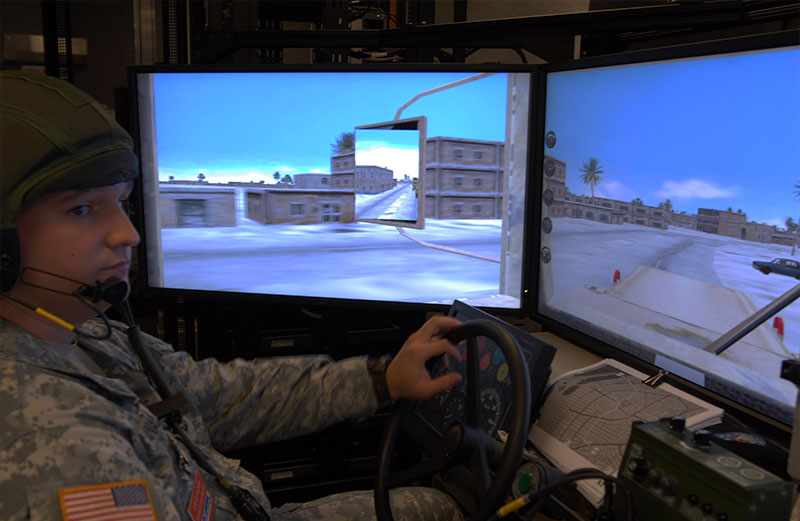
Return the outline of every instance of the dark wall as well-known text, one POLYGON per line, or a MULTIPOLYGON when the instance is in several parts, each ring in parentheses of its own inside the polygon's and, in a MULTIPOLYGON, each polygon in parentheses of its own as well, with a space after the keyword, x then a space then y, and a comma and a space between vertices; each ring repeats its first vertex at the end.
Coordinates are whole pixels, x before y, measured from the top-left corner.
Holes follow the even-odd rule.
MULTIPOLYGON (((114 108, 114 89, 127 85, 127 66, 135 63, 135 52, 133 2, 129 0, 104 1, 100 0, 69 1, 72 38, 86 38, 88 46, 88 56, 75 56, 74 71, 74 83, 110 108, 114 108)), ((12 34, 43 35, 41 2, 36 1, 4 0, 0 4, 0 31, 3 36, 5 52, 5 35, 12 34)), ((8 59, 4 51, 2 68, 19 68, 23 65, 44 65, 44 55, 39 60, 31 59, 21 61, 8 59)))

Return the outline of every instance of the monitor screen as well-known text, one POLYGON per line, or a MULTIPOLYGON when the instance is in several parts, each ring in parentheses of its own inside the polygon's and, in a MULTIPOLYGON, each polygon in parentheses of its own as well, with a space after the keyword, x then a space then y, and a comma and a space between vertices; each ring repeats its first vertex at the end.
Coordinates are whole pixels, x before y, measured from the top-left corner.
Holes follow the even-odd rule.
POLYGON ((782 362, 800 352, 800 302, 794 302, 719 354, 705 348, 738 324, 800 283, 800 255, 797 224, 800 219, 800 49, 797 32, 662 49, 544 67, 540 76, 543 85, 537 118, 536 198, 541 202, 535 250, 538 286, 532 308, 534 318, 577 342, 584 342, 609 355, 621 354, 672 374, 685 384, 709 391, 709 396, 769 419, 779 427, 791 425, 798 392, 794 384, 780 378, 782 362))
POLYGON ((312 299, 319 302, 388 303, 447 308, 456 298, 484 309, 523 313, 526 191, 532 70, 531 66, 394 66, 357 65, 269 66, 244 70, 207 67, 132 67, 130 72, 142 174, 141 215, 143 272, 148 290, 268 296, 275 299, 312 299))

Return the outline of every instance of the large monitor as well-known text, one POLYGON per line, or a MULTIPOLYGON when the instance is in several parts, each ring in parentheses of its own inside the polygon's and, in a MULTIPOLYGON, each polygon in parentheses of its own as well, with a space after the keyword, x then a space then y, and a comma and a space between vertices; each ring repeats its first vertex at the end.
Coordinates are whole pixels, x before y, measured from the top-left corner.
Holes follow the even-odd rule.
POLYGON ((565 337, 607 355, 669 372, 677 382, 706 393, 708 397, 786 432, 792 423, 798 389, 780 376, 783 359, 796 358, 800 349, 800 302, 795 302, 719 354, 705 348, 738 324, 800 283, 800 250, 797 224, 800 212, 800 32, 783 33, 659 49, 543 66, 536 118, 535 198, 541 202, 533 254, 538 287, 530 303, 533 318, 565 337))
POLYGON ((529 66, 332 65, 237 67, 131 67, 130 75, 136 134, 141 162, 141 274, 148 292, 179 292, 183 295, 257 296, 270 300, 362 305, 383 304, 447 309, 456 298, 484 309, 522 315, 524 302, 526 195, 533 68, 529 66))

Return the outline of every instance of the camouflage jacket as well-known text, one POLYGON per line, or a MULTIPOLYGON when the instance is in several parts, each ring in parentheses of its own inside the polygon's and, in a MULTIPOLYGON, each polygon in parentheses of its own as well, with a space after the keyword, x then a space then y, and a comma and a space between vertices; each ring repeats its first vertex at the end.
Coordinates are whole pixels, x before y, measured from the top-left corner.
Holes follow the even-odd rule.
MULTIPOLYGON (((14 324, 0 318, 0 519, 12 521, 62 519, 61 490, 67 499, 77 487, 144 484, 155 514, 160 521, 193 519, 187 511, 192 493, 207 487, 207 494, 214 502, 214 521, 238 518, 231 502, 211 476, 197 464, 182 441, 149 411, 148 406, 161 400, 133 352, 122 326, 115 323, 112 337, 102 341, 79 338, 80 347, 38 340, 14 324)), ((186 395, 190 411, 183 416, 187 434, 227 482, 248 489, 269 512, 271 508, 258 479, 216 451, 286 439, 317 430, 338 421, 368 415, 378 406, 363 357, 336 362, 325 356, 274 358, 221 363, 213 359, 198 361, 153 337, 144 334, 145 348, 156 354, 173 389, 186 395)), ((101 335, 105 329, 100 321, 83 326, 101 335)))

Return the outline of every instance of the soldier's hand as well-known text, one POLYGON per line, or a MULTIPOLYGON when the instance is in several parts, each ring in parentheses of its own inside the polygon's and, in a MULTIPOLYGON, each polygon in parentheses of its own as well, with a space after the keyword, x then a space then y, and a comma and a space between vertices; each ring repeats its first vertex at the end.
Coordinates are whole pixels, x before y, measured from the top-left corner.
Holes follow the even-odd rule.
POLYGON ((439 337, 443 334, 457 326, 460 322, 453 317, 435 316, 430 319, 417 331, 410 336, 387 368, 386 373, 387 387, 392 398, 403 398, 417 400, 425 399, 456 385, 461 381, 461 375, 457 373, 449 373, 432 380, 425 364, 429 359, 436 356, 445 355, 456 362, 461 360, 460 354, 454 345, 449 341, 439 337))

